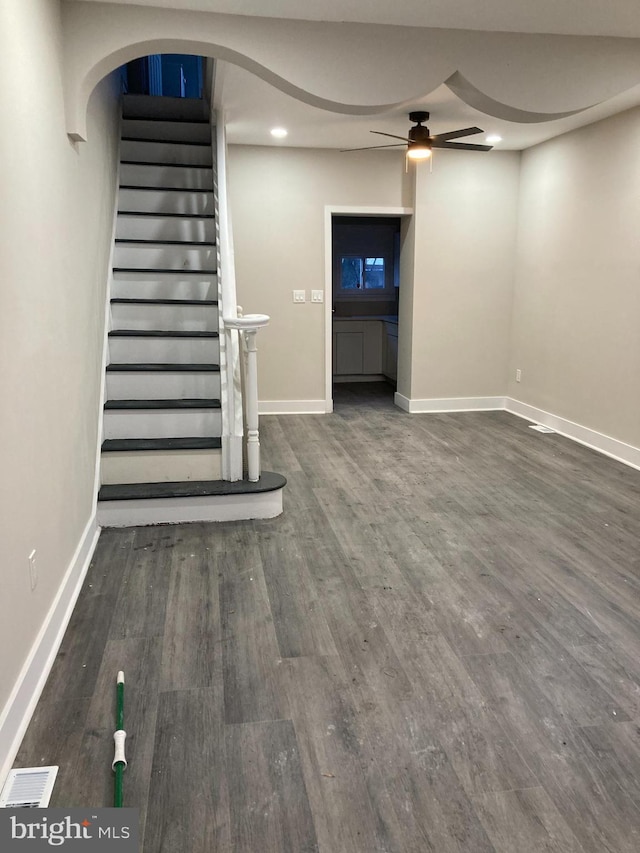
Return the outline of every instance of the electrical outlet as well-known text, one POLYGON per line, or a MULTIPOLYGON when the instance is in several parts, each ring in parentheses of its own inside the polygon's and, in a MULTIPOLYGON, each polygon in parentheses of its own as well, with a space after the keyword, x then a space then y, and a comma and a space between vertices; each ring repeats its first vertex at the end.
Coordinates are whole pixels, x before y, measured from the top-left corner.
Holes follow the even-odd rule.
POLYGON ((303 290, 293 290, 293 299, 294 303, 306 303, 306 292, 303 290))
POLYGON ((515 378, 516 378, 516 382, 520 382, 521 381, 522 373, 521 369, 516 369, 516 373, 515 378))
POLYGON ((324 299, 324 290, 311 290, 311 301, 314 303, 323 303, 324 299))
POLYGON ((35 548, 30 554, 28 558, 29 564, 29 571, 31 590, 35 590, 37 583, 38 578, 37 576, 36 553, 35 548))

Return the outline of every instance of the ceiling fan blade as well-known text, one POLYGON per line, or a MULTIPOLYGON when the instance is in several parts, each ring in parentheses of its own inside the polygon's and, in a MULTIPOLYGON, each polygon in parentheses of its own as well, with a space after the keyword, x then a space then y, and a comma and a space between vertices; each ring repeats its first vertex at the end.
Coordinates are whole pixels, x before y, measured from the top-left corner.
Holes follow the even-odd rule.
POLYGON ((372 133, 379 135, 383 135, 392 138, 403 140, 405 142, 409 142, 410 140, 408 138, 395 135, 383 132, 373 131, 369 131, 372 133))
POLYGON ((438 141, 434 141, 432 144, 432 148, 437 149, 455 149, 459 150, 488 151, 492 150, 493 146, 489 145, 485 145, 462 143, 453 143, 438 141))
POLYGON ((435 135, 429 138, 435 141, 448 141, 454 139, 479 133, 483 133, 483 130, 477 127, 470 127, 453 131, 435 135))
POLYGON ((393 144, 384 145, 376 146, 369 146, 357 148, 345 149, 340 149, 341 154, 342 153, 354 151, 375 150, 384 148, 401 147, 405 147, 406 143, 395 143, 393 144))

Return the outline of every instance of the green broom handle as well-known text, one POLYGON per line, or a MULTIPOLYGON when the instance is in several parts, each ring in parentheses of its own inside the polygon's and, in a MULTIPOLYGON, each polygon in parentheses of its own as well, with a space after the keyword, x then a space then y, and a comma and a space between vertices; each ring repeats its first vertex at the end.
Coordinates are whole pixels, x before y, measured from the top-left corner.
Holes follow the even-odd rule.
POLYGON ((117 729, 114 735, 115 753, 112 768, 115 772, 114 803, 114 807, 122 807, 123 803, 123 776, 127 763, 125 756, 125 745, 126 733, 124 730, 124 673, 120 671, 117 677, 117 698, 116 721, 117 729))

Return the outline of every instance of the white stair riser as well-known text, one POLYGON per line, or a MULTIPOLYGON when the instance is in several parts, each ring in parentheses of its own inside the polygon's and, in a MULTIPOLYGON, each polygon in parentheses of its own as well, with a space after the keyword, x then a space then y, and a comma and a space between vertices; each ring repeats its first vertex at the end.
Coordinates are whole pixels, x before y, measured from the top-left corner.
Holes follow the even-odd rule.
POLYGON ((215 241, 215 221, 211 219, 174 218, 162 216, 131 216, 120 214, 117 219, 116 230, 116 237, 123 239, 141 239, 187 241, 199 242, 206 241, 215 241))
POLYGON ((148 166, 144 165, 121 163, 120 170, 120 183, 127 185, 134 185, 154 187, 168 187, 212 190, 212 170, 205 168, 183 168, 158 165, 148 166))
MULTIPOLYGON (((214 214, 213 196, 212 192, 177 192, 156 190, 119 189, 118 210, 158 212, 166 213, 205 214, 214 214)), ((121 183, 126 183, 121 176, 121 183)))
POLYGON ((108 410, 104 411, 104 439, 197 437, 219 437, 222 431, 221 412, 217 410, 190 409, 166 410, 157 409, 149 410, 108 410))
POLYGON ((109 341, 109 359, 111 363, 219 363, 219 340, 215 338, 127 338, 111 337, 109 341))
MULTIPOLYGON (((154 276, 141 273, 116 273, 113 278, 111 292, 113 298, 166 299, 199 299, 214 300, 218 298, 217 281, 215 276, 200 277, 196 275, 183 276, 167 274, 154 276)), ((210 306, 210 310, 214 311, 215 307, 210 306)))
POLYGON ((221 393, 220 373, 212 373, 164 372, 160 373, 148 372, 106 372, 106 399, 111 400, 134 399, 168 399, 211 398, 220 399, 221 393))
POLYGON ((103 501, 98 504, 97 516, 98 524, 105 527, 118 527, 201 521, 215 522, 274 518, 283 512, 282 489, 270 492, 255 494, 207 497, 117 501, 103 501))
POLYGON ((211 168, 212 162, 211 145, 205 146, 171 143, 160 141, 155 142, 137 141, 122 139, 120 146, 120 159, 124 161, 128 160, 166 164, 200 165, 211 168))
POLYGON ((217 263, 215 246, 193 247, 174 245, 144 246, 146 245, 126 246, 117 243, 115 250, 115 267, 129 267, 143 269, 208 270, 215 270, 217 263))
POLYGON ((147 482, 172 482, 190 480, 208 480, 221 479, 221 450, 198 450, 194 451, 134 451, 119 453, 103 453, 101 459, 101 480, 103 485, 138 483, 147 482))
POLYGON ((201 123, 178 122, 168 121, 152 121, 141 119, 124 119, 122 123, 122 136, 175 141, 197 142, 210 144, 212 136, 210 124, 201 123))
POLYGON ((161 330, 200 331, 218 331, 218 315, 217 306, 197 305, 177 305, 156 304, 148 305, 121 303, 115 303, 111 305, 112 313, 112 329, 123 330, 161 330))

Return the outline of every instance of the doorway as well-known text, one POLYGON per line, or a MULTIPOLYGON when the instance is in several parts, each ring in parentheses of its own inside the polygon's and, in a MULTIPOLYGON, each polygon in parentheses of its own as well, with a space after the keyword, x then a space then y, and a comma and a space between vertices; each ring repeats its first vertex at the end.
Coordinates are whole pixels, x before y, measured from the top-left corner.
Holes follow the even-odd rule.
POLYGON ((331 222, 331 294, 332 316, 331 345, 331 377, 333 398, 368 399, 374 391, 377 397, 387 397, 392 403, 397 379, 400 236, 400 216, 348 216, 335 214, 331 222))

